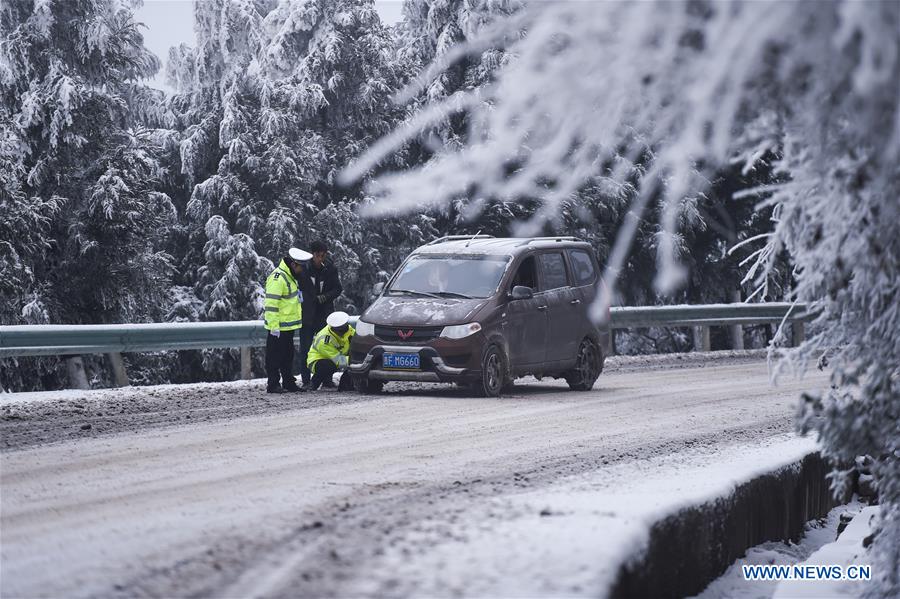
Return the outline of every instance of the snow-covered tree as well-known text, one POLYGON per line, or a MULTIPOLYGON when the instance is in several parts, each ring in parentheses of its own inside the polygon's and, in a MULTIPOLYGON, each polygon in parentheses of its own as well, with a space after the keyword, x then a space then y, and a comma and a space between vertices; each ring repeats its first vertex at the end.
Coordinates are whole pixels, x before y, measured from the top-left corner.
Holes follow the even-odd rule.
MULTIPOLYGON (((231 234, 224 219, 219 216, 213 216, 207 221, 205 231, 208 240, 204 246, 205 264, 198 270, 197 295, 205 300, 198 315, 200 320, 222 321, 227 320, 255 320, 262 313, 264 292, 261 282, 273 268, 272 262, 257 255, 253 241, 245 233, 231 234)), ((237 350, 203 350, 203 368, 206 373, 226 377, 236 370, 238 355, 237 350)))
POLYGON ((83 172, 92 183, 87 189, 85 202, 79 207, 69 228, 64 253, 70 257, 57 277, 67 294, 65 314, 75 312, 65 320, 77 320, 76 314, 88 314, 103 322, 132 322, 142 320, 158 320, 163 312, 173 268, 173 257, 164 251, 167 236, 177 217, 168 195, 156 190, 162 177, 155 150, 156 143, 147 131, 137 131, 120 137, 83 172), (102 273, 101 280, 87 273, 102 273))
POLYGON ((59 209, 59 202, 54 198, 44 200, 38 197, 26 198, 17 187, 18 181, 10 180, 0 188, 0 323, 7 324, 20 322, 37 323, 46 322, 49 318, 44 300, 45 294, 35 277, 34 265, 42 261, 50 245, 48 238, 50 226, 59 209))
POLYGON ((372 300, 372 286, 378 282, 385 282, 411 251, 438 236, 434 218, 427 214, 417 214, 374 221, 360 218, 359 207, 371 202, 370 197, 359 201, 353 200, 331 204, 310 219, 306 240, 330 239, 330 252, 333 258, 341 267, 341 281, 345 290, 337 308, 359 315, 372 300))
MULTIPOLYGON (((431 63, 449 60, 448 67, 420 87, 405 105, 405 119, 411 119, 424 107, 439 103, 466 91, 475 89, 491 81, 494 71, 508 59, 502 45, 487 46, 453 61, 453 49, 476 38, 481 31, 497 19, 511 14, 523 6, 519 0, 405 0, 402 9, 404 18, 393 28, 398 62, 403 72, 403 80, 415 80, 431 63)), ((463 197, 435 212, 435 225, 442 234, 461 234, 481 232, 500 235, 508 235, 514 219, 530 216, 530 206, 463 197)), ((424 163, 437 151, 451 147, 458 148, 465 140, 467 126, 465 113, 455 113, 433 123, 419 132, 416 140, 396 154, 396 158, 407 168, 424 163)))
POLYGON ((199 271, 198 288, 200 297, 210 298, 202 320, 222 320, 226 317, 242 320, 256 319, 263 310, 263 289, 261 282, 273 268, 272 262, 257 255, 252 240, 245 234, 231 234, 224 219, 219 216, 214 216, 206 222, 206 235, 208 240, 204 248, 206 263, 199 271))
MULTIPOLYGON (((456 94, 491 85, 496 71, 507 63, 512 55, 505 51, 509 39, 498 39, 494 45, 480 43, 479 34, 500 18, 511 15, 522 8, 522 3, 508 0, 443 1, 407 0, 403 6, 404 18, 396 27, 399 58, 412 79, 416 79, 430 64, 448 60, 447 66, 422 83, 406 105, 410 119, 425 106, 433 106, 456 94), (454 58, 461 47, 471 48, 464 55, 454 58)), ((554 219, 531 231, 549 234, 576 234, 594 244, 601 261, 605 259, 635 191, 634 185, 610 185, 604 180, 588 180, 559 208, 554 219)), ((516 232, 517 224, 529 220, 541 204, 534 199, 518 199, 511 201, 487 197, 472 197, 467 194, 436 211, 436 227, 447 233, 486 233, 501 236, 516 232)), ((684 292, 695 301, 729 301, 720 289, 737 289, 740 275, 701 258, 705 249, 689 243, 695 238, 708 239, 711 245, 721 241, 722 231, 714 217, 699 214, 682 228, 684 254, 696 264, 709 267, 693 270, 695 280, 729 271, 725 286, 697 284, 684 292), (702 290, 713 291, 703 298, 702 290)), ((662 301, 652 290, 652 279, 648 277, 654 270, 655 254, 653 239, 657 232, 652 223, 644 223, 637 235, 649 241, 635 243, 624 265, 620 295, 621 300, 637 305, 662 301)), ((455 113, 425 129, 402 153, 408 167, 425 160, 435 151, 457 148, 466 141, 466 113, 455 113)), ((726 204, 716 198, 706 203, 719 212, 728 212, 726 204)), ((726 248, 716 248, 722 262, 738 262, 724 254, 726 248)), ((739 231, 735 231, 735 241, 740 240, 739 231)))
MULTIPOLYGON (((900 594, 900 362, 900 234, 900 34, 900 4, 893 2, 692 2, 644 3, 535 3, 493 26, 452 54, 457 58, 512 38, 507 51, 516 57, 498 71, 493 82, 430 106, 377 144, 347 171, 347 180, 355 180, 399 148, 454 113, 465 111, 469 126, 464 147, 441 151, 429 163, 408 172, 377 177, 369 187, 385 213, 445 205, 461 197, 476 196, 507 201, 529 198, 542 203, 524 231, 553 220, 586 182, 599 178, 617 186, 627 181, 649 152, 652 157, 638 177, 634 200, 609 255, 608 280, 619 274, 646 209, 661 198, 656 289, 667 294, 685 283, 689 274, 680 259, 678 225, 717 172, 738 155, 747 167, 766 160, 774 178, 757 192, 772 211, 772 232, 746 242, 759 262, 751 271, 765 297, 765 282, 783 249, 794 264, 792 298, 809 303, 817 314, 809 340, 781 364, 800 367, 825 352, 833 375, 831 388, 808 400, 801 426, 818 430, 826 455, 844 462, 863 453, 873 456, 882 504, 880 530, 873 547, 879 579, 874 592, 889 596, 900 594)), ((447 61, 438 61, 401 99, 413 97, 445 70, 447 61)))
MULTIPOLYGON (((195 280, 204 264, 212 269, 202 248, 209 242, 207 222, 218 216, 233 234, 246 234, 254 243, 254 250, 274 261, 291 245, 301 245, 319 237, 331 240, 336 258, 352 282, 357 260, 349 249, 352 238, 362 236, 355 214, 337 209, 344 201, 353 201, 358 191, 340 188, 334 183, 338 169, 380 135, 385 134, 401 113, 388 97, 400 85, 390 35, 379 19, 372 2, 315 0, 270 2, 219 0, 195 5, 198 48, 178 47, 170 53, 170 79, 180 90, 168 105, 176 126, 182 129, 181 158, 183 171, 194 186, 186 210, 191 239, 183 270, 185 281, 195 280), (324 217, 337 211, 344 220, 324 217)), ((208 295, 208 285, 198 289, 206 314, 232 320, 248 310, 236 296, 227 301, 208 295), (230 306, 225 312, 213 306, 230 306)))
POLYGON ((0 5, 0 180, 3 188, 0 209, 0 227, 10 229, 2 235, 3 282, 16 284, 3 290, 2 322, 121 322, 157 318, 169 281, 171 260, 163 250, 165 233, 174 216, 168 196, 155 190, 161 174, 157 158, 166 136, 151 128, 161 125, 160 94, 139 83, 159 69, 159 60, 146 49, 133 13, 133 3, 113 0, 13 0, 0 5))
MULTIPOLYGON (((402 11, 405 18, 396 26, 398 57, 408 77, 416 77, 434 62, 449 59, 450 63, 430 80, 424 83, 422 88, 409 104, 410 113, 423 106, 445 100, 457 93, 474 89, 490 81, 495 70, 506 62, 507 56, 500 45, 481 48, 469 55, 453 60, 453 50, 468 41, 477 39, 478 33, 498 18, 512 14, 522 6, 521 0, 405 0, 402 11)), ((462 143, 460 137, 465 134, 464 120, 456 119, 437 123, 427 132, 429 136, 423 138, 424 146, 433 148, 436 142, 441 145, 462 143)))
MULTIPOLYGON (((145 49, 129 6, 106 0, 86 0, 69 2, 14 2, 5 4, 2 14, 2 117, 3 160, 0 168, 7 192, 17 199, 3 209, 22 211, 27 205, 34 226, 10 243, 33 260, 28 266, 35 283, 44 286, 42 301, 52 322, 100 322, 132 320, 146 315, 148 306, 167 288, 168 256, 160 252, 160 233, 172 216, 168 196, 152 192, 159 170, 154 152, 159 142, 151 132, 132 129, 154 113, 155 94, 136 82, 158 70, 158 60, 145 49), (143 263, 144 269, 133 269, 133 263, 143 263)), ((25 298, 34 291, 32 285, 21 286, 25 298)), ((12 304, 22 306, 22 296, 12 304)))

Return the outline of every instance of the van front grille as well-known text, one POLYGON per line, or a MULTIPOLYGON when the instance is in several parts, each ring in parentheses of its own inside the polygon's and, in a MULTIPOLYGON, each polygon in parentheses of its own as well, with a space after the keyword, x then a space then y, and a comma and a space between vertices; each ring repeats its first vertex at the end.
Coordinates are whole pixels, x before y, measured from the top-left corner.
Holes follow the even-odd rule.
POLYGON ((408 327, 402 326, 394 327, 375 325, 375 336, 381 340, 388 342, 411 343, 422 343, 430 341, 438 337, 443 329, 443 327, 408 327))

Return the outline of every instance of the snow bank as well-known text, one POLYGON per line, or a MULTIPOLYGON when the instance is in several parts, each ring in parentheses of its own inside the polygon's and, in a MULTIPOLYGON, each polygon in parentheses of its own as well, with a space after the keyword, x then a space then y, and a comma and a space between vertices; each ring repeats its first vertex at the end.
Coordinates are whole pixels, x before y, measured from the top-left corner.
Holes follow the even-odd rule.
POLYGON ((97 389, 84 390, 80 389, 67 389, 51 391, 0 393, 0 406, 22 403, 41 402, 51 402, 63 400, 89 399, 93 400, 116 399, 125 399, 128 395, 136 393, 151 393, 170 390, 181 390, 185 392, 193 392, 204 391, 212 393, 229 389, 248 388, 255 386, 253 380, 239 380, 226 382, 211 382, 180 384, 168 384, 147 386, 97 389))
MULTIPOLYGON (((453 539, 440 544, 415 557, 399 554, 386 556, 387 565, 401 579, 416 572, 434 573, 413 590, 414 594, 437 596, 536 596, 604 596, 609 593, 621 566, 646 549, 652 525, 684 508, 713 501, 731 495, 736 487, 762 474, 792 466, 817 449, 814 440, 783 435, 753 446, 738 445, 719 452, 702 447, 650 459, 612 465, 593 473, 574 476, 548 488, 495 498, 486 508, 489 519, 473 514, 454 526, 453 539)), ((363 594, 373 590, 363 585, 352 590, 363 594)))
MULTIPOLYGON (((836 541, 825 545, 806 559, 801 565, 840 565, 844 572, 849 565, 870 565, 871 561, 863 544, 863 540, 872 533, 872 524, 879 512, 881 506, 869 506, 864 509, 854 518, 836 541)), ((772 599, 846 599, 860 597, 864 594, 864 587, 870 583, 858 581, 823 580, 779 581, 772 599)))
POLYGON ((776 581, 746 580, 743 574, 742 565, 793 565, 804 561, 815 552, 836 538, 841 515, 847 513, 857 515, 866 506, 856 501, 833 508, 824 519, 811 521, 806 524, 803 538, 796 543, 779 541, 770 541, 751 548, 722 575, 714 581, 702 592, 693 599, 730 599, 736 597, 753 597, 761 599, 772 597, 778 584, 776 581))

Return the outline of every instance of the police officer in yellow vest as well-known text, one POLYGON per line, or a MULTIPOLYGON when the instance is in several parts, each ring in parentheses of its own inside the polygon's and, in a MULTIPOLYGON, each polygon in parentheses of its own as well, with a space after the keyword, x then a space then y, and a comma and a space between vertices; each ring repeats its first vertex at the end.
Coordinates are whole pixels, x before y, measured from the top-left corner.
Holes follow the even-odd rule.
MULTIPOLYGON (((312 374, 310 389, 315 390, 322 386, 333 387, 333 374, 339 370, 345 370, 347 366, 351 339, 355 333, 355 329, 349 325, 349 317, 346 312, 332 312, 326 319, 326 326, 317 333, 308 352, 307 363, 312 374)), ((350 387, 349 373, 345 371, 340 382, 339 391, 350 387)))
POLYGON ((265 327, 269 332, 267 336, 265 364, 268 379, 267 393, 295 392, 300 390, 291 371, 294 355, 294 332, 302 327, 302 295, 297 279, 302 274, 305 262, 312 258, 312 254, 297 248, 290 248, 288 254, 266 279, 264 310, 265 327))

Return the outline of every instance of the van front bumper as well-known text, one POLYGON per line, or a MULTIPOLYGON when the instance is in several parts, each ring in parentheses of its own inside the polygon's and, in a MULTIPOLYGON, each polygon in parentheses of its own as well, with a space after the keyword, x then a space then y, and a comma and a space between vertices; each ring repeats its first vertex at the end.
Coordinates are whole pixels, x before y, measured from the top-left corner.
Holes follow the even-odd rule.
POLYGON ((369 348, 362 361, 350 362, 347 369, 353 374, 364 375, 373 380, 431 382, 437 383, 444 382, 457 382, 477 378, 481 373, 470 368, 450 366, 439 354, 435 348, 429 346, 389 345, 377 344, 369 348), (395 353, 418 354, 421 370, 384 369, 382 365, 382 357, 385 352, 395 353))

